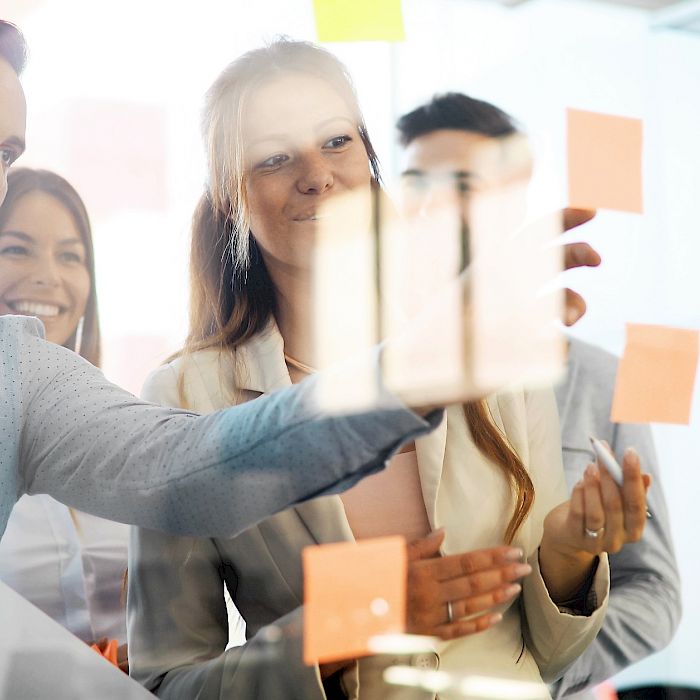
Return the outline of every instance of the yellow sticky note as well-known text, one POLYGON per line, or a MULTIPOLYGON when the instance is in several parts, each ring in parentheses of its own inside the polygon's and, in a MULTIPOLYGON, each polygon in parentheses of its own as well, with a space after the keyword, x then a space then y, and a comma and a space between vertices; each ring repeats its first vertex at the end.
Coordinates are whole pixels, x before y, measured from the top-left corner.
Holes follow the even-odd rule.
POLYGON ((322 42, 361 41, 401 41, 405 38, 401 4, 401 0, 314 0, 314 7, 318 40, 322 42))
POLYGON ((567 114, 568 140, 568 168, 569 202, 570 207, 592 209, 603 208, 638 213, 643 212, 642 175, 642 153, 643 125, 642 120, 573 109, 568 109, 567 114))
POLYGON ((611 414, 611 421, 616 422, 645 423, 651 422, 688 424, 690 419, 691 401, 697 368, 699 344, 698 331, 653 325, 628 324, 626 346, 618 370, 611 414))
POLYGON ((304 588, 304 661, 309 665, 320 662, 330 662, 369 654, 369 640, 378 635, 402 633, 405 626, 407 559, 405 540, 401 537, 386 537, 354 542, 347 542, 308 547, 303 550, 304 588))

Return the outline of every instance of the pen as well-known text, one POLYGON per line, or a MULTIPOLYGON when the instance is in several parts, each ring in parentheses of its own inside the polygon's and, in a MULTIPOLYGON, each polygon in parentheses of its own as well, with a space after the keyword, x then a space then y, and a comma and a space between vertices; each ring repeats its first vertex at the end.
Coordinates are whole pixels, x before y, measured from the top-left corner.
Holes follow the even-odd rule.
MULTIPOLYGON (((623 483, 623 472, 621 467, 613 456, 600 441, 593 437, 588 436, 597 459, 602 462, 608 472, 617 485, 622 487, 623 483)), ((648 518, 652 518, 651 512, 647 509, 646 514, 648 518)))

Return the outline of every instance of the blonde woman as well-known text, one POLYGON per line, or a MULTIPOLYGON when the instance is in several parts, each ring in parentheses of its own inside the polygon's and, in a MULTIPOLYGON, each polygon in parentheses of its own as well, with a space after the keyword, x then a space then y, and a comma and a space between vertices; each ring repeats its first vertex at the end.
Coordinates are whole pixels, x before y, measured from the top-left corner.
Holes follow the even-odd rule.
MULTIPOLYGON (((162 698, 407 698, 432 696, 417 690, 390 688, 381 681, 384 668, 396 663, 530 680, 553 679, 594 639, 604 616, 609 579, 606 551, 640 537, 644 515, 622 521, 620 511, 642 508, 646 497, 638 463, 628 464, 624 494, 594 464, 567 502, 556 411, 552 393, 517 392, 450 408, 434 434, 417 439, 391 461, 387 470, 340 496, 321 498, 282 513, 232 539, 179 539, 145 530, 135 532, 130 563, 129 618, 133 676, 162 698), (301 662, 302 547, 318 543, 358 539, 392 533, 412 541, 407 615, 409 631, 437 635, 445 640, 438 654, 415 657, 379 656, 308 668, 301 662), (228 649, 226 589, 246 623, 246 644, 228 649)), ((189 341, 180 357, 153 373, 143 392, 149 400, 208 412, 235 401, 248 401, 307 377, 312 284, 310 272, 318 208, 328 199, 350 189, 378 187, 377 161, 344 66, 328 53, 307 43, 281 41, 243 56, 224 70, 208 93, 204 126, 209 152, 209 186, 194 217, 191 265, 192 311, 189 341)))

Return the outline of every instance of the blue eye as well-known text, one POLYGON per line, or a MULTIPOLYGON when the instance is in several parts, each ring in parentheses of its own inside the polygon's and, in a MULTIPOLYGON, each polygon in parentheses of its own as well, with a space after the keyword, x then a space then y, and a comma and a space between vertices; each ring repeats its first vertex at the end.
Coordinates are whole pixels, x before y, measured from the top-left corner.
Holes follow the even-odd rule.
POLYGON ((277 154, 272 156, 264 161, 260 163, 258 167, 267 168, 277 167, 288 160, 290 158, 285 154, 277 154))
POLYGON ((24 256, 28 254, 28 250, 26 247, 18 245, 11 245, 0 249, 0 255, 24 256))
POLYGON ((81 256, 77 253, 73 252, 66 252, 61 255, 61 259, 65 262, 82 264, 83 260, 81 256))
POLYGON ((335 149, 340 148, 348 144, 353 140, 351 136, 347 135, 340 135, 342 136, 337 136, 331 139, 324 144, 324 148, 330 148, 335 149))

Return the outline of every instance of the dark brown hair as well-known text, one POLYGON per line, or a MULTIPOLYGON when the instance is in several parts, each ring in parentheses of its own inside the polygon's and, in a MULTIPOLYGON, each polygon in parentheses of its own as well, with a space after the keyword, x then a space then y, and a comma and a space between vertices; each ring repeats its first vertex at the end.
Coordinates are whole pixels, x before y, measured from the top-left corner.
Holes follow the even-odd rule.
POLYGON ((402 146, 406 146, 418 137, 443 129, 467 131, 494 138, 512 135, 519 131, 513 118, 495 105, 460 93, 449 92, 433 96, 431 100, 399 118, 396 125, 402 146))
POLYGON ((14 207, 22 197, 33 192, 42 192, 54 198, 67 209, 73 219, 86 252, 86 266, 90 279, 90 291, 87 301, 80 334, 77 327, 64 346, 75 351, 94 365, 100 365, 100 336, 95 277, 94 253, 91 227, 85 205, 75 189, 64 178, 53 172, 46 170, 23 168, 11 168, 7 178, 7 194, 4 202, 0 208, 0 227, 4 224, 14 207))

